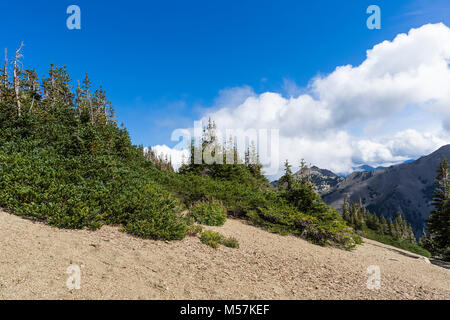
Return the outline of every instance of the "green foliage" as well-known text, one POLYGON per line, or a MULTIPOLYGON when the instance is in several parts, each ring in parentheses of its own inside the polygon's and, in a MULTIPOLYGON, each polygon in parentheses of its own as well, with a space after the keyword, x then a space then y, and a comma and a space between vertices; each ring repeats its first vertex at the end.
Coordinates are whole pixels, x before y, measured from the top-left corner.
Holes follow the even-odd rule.
POLYGON ((194 218, 196 222, 206 225, 213 226, 222 226, 226 221, 226 209, 220 201, 213 200, 211 201, 201 201, 194 203, 190 209, 190 215, 194 218))
POLYGON ((209 230, 205 230, 207 231, 202 232, 200 238, 201 242, 214 248, 214 249, 218 249, 219 245, 221 244, 227 247, 234 248, 239 248, 239 244, 238 240, 233 237, 225 237, 219 233, 214 231, 209 230))
POLYGON ((366 227, 363 227, 362 233, 364 237, 373 240, 389 245, 414 253, 430 258, 431 257, 431 253, 418 244, 409 241, 397 239, 389 235, 379 233, 373 230, 366 227))
POLYGON ((155 192, 148 187, 142 198, 140 205, 128 219, 124 229, 129 233, 140 237, 147 238, 171 240, 185 238, 187 231, 187 227, 183 220, 182 221, 176 213, 176 201, 170 196, 166 196, 161 193, 155 192))
POLYGON ((187 230, 187 235, 191 236, 195 236, 202 233, 203 231, 203 227, 199 225, 190 224, 192 225, 188 225, 187 230))
POLYGON ((209 177, 216 179, 230 181, 250 181, 259 185, 264 184, 269 187, 269 182, 262 173, 258 155, 253 141, 247 149, 245 153, 245 159, 243 160, 238 153, 237 147, 231 137, 226 143, 218 140, 216 132, 216 123, 210 119, 207 125, 203 130, 202 141, 196 141, 192 140, 189 159, 187 163, 182 165, 179 171, 182 174, 190 174, 203 177, 209 177), (211 158, 206 162, 205 157, 211 158))
POLYGON ((43 95, 23 90, 21 116, 16 111, 17 105, 2 95, 0 101, 0 206, 15 214, 34 218, 62 228, 98 228, 105 224, 121 224, 127 232, 141 237, 157 239, 182 239, 186 233, 186 223, 178 214, 182 205, 178 200, 154 183, 151 173, 154 167, 143 155, 141 150, 132 145, 126 130, 118 128, 107 110, 109 106, 104 93, 101 89, 91 95, 87 79, 85 87, 74 102, 65 68, 52 67, 48 77, 43 82, 43 95))
POLYGON ((298 235, 320 245, 333 245, 347 249, 352 249, 357 244, 361 243, 361 238, 349 228, 339 213, 334 209, 323 202, 321 198, 314 190, 314 186, 308 174, 308 170, 303 159, 300 166, 300 173, 298 179, 294 179, 288 162, 285 163, 285 174, 280 180, 279 200, 275 204, 265 208, 260 208, 252 214, 252 218, 270 230, 284 234, 287 233, 298 235))
POLYGON ((319 245, 330 245, 350 249, 361 243, 361 238, 352 231, 340 217, 339 213, 332 208, 328 208, 316 217, 299 212, 295 207, 287 203, 269 208, 260 208, 249 213, 250 220, 255 224, 265 228, 266 230, 284 235, 289 234, 299 236, 319 245))
POLYGON ((228 237, 223 239, 222 244, 227 247, 234 248, 239 248, 239 244, 238 240, 233 237, 228 237))
POLYGON ((450 261, 450 192, 449 169, 449 165, 447 159, 443 159, 439 165, 435 182, 436 188, 433 195, 433 203, 434 209, 428 218, 427 225, 429 234, 425 242, 423 241, 427 248, 435 254, 448 261, 450 261))
POLYGON ((219 245, 220 244, 221 244, 223 240, 223 236, 220 233, 209 230, 207 230, 202 233, 200 238, 201 242, 214 248, 214 249, 218 249, 219 245))
MULTIPOLYGON (((88 75, 73 93, 71 82, 65 68, 52 66, 48 75, 40 84, 36 74, 29 70, 22 75, 19 99, 22 112, 17 111, 17 99, 6 74, 2 75, 0 98, 0 206, 15 214, 39 219, 57 227, 70 228, 98 228, 105 224, 123 226, 123 230, 139 237, 172 240, 201 231, 179 213, 189 207, 192 215, 199 222, 214 225, 224 224, 227 215, 247 220, 271 231, 300 236, 320 245, 331 245, 349 249, 360 243, 360 238, 347 225, 337 211, 326 205, 314 191, 308 178, 304 176, 297 182, 292 176, 287 163, 287 184, 278 190, 272 188, 262 172, 255 145, 249 146, 242 160, 233 141, 222 144, 215 136, 215 124, 211 121, 205 129, 203 139, 198 145, 192 144, 191 157, 178 174, 172 171, 170 161, 151 152, 144 155, 143 148, 132 145, 127 130, 116 125, 113 109, 102 88, 93 89, 88 75), (194 156, 197 151, 203 152, 212 145, 216 147, 212 149, 211 156, 223 160, 223 164, 194 164, 194 156), (232 164, 226 161, 233 158, 232 164)), ((203 241, 213 246, 222 242, 235 247, 237 242, 231 239, 218 241, 212 234, 202 232, 203 241)))
POLYGON ((416 239, 413 232, 411 225, 406 222, 403 218, 401 212, 398 212, 394 222, 391 218, 388 223, 384 215, 379 218, 370 212, 360 204, 354 203, 348 204, 347 199, 344 199, 343 210, 342 208, 344 218, 350 226, 352 226, 355 230, 360 231, 366 228, 373 230, 382 235, 388 235, 398 240, 407 241, 412 243, 416 243, 416 239))
POLYGON ((157 169, 171 172, 175 172, 174 171, 171 159, 167 155, 163 156, 162 154, 158 155, 152 148, 148 149, 143 148, 142 151, 143 151, 146 158, 148 160, 154 164, 154 165, 157 169))
MULTIPOLYGON (((291 234, 299 236, 321 245, 331 245, 348 249, 354 248, 356 244, 361 243, 361 238, 348 227, 337 211, 323 203, 319 195, 314 192, 312 184, 307 180, 298 182, 294 180, 290 184, 292 188, 282 188, 278 191, 268 186, 252 175, 244 172, 238 179, 232 176, 216 178, 207 175, 195 174, 194 164, 185 166, 183 173, 175 179, 166 178, 165 183, 172 186, 182 201, 189 206, 198 201, 204 201, 208 199, 216 199, 221 201, 226 208, 228 215, 249 220, 253 224, 260 226, 272 232, 283 234, 291 234)), ((203 170, 208 171, 211 166, 203 165, 203 170)), ((245 171, 245 166, 238 170, 245 171)))
POLYGON ((388 223, 386 219, 383 215, 380 219, 362 206, 360 198, 360 204, 354 203, 349 204, 347 199, 345 197, 343 207, 343 216, 347 223, 355 229, 360 234, 364 237, 403 249, 415 253, 429 257, 430 253, 419 243, 416 240, 411 226, 403 218, 401 212, 398 212, 393 222, 391 218, 388 223))

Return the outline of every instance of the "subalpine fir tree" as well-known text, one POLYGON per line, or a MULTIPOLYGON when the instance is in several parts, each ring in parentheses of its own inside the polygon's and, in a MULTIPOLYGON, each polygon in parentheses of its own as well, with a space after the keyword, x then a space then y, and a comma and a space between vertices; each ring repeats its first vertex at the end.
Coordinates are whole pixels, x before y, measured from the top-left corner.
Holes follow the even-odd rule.
POLYGON ((395 227, 393 223, 392 219, 389 219, 388 226, 389 235, 393 237, 395 237, 396 232, 395 231, 395 227))
POLYGON ((24 78, 22 81, 22 86, 24 95, 23 97, 24 105, 29 107, 27 112, 33 112, 33 110, 40 109, 39 105, 41 100, 40 88, 39 79, 37 73, 33 70, 25 69, 23 75, 24 73, 24 78))
POLYGON ((42 82, 42 86, 44 94, 44 98, 43 103, 46 107, 48 109, 52 110, 56 108, 62 108, 69 109, 73 108, 73 96, 72 89, 71 80, 68 74, 65 66, 61 68, 52 64, 47 78, 44 78, 42 82))
POLYGON ((375 214, 371 214, 371 213, 365 210, 364 209, 364 213, 363 213, 366 226, 371 229, 381 233, 382 231, 382 229, 381 224, 379 219, 375 214))
POLYGON ((440 163, 438 168, 437 177, 435 181, 436 188, 433 197, 433 203, 434 209, 431 213, 428 219, 427 225, 431 240, 433 244, 432 246, 435 251, 434 253, 442 255, 445 259, 450 260, 450 205, 449 200, 450 196, 449 165, 447 159, 443 159, 440 163))
POLYGON ((352 221, 349 212, 348 200, 348 196, 347 195, 344 197, 342 211, 343 218, 347 223, 351 225, 352 223, 352 221))
POLYGON ((250 172, 256 177, 258 177, 262 175, 262 166, 259 161, 259 156, 257 150, 256 145, 254 141, 252 141, 245 154, 245 159, 246 165, 250 172))
POLYGON ((397 212, 396 217, 394 221, 394 232, 393 236, 398 239, 400 239, 404 237, 404 223, 401 212, 397 212))
POLYGON ((414 233, 411 225, 408 226, 407 240, 412 243, 418 242, 417 241, 417 240, 414 233))
POLYGON ((106 93, 103 89, 101 85, 99 89, 95 90, 95 92, 92 101, 92 106, 93 118, 95 123, 103 124, 107 124, 108 122, 108 110, 110 102, 108 101, 106 97, 106 93))
POLYGON ((295 179, 292 172, 292 166, 290 165, 288 160, 286 159, 285 163, 284 164, 284 174, 278 181, 278 186, 287 190, 291 190, 295 183, 295 179))
POLYGON ((164 171, 174 172, 174 171, 171 158, 166 154, 167 155, 159 154, 159 155, 155 152, 153 148, 150 148, 143 150, 144 155, 148 161, 152 162, 157 169, 164 171))
POLYGON ((92 105, 92 101, 91 82, 89 78, 88 74, 86 74, 81 86, 79 82, 78 84, 76 92, 76 103, 78 107, 78 113, 82 122, 89 122, 94 123, 94 118, 92 105))
POLYGON ((389 228, 386 218, 385 219, 384 215, 381 215, 380 221, 381 227, 381 232, 384 234, 388 234, 389 232, 389 228))
POLYGON ((357 230, 362 230, 363 226, 363 222, 364 222, 363 218, 360 213, 360 209, 358 205, 356 203, 352 203, 350 206, 350 214, 352 222, 353 227, 357 230))
POLYGON ((299 178, 302 183, 311 183, 310 169, 303 158, 302 160, 301 158, 299 174, 300 172, 299 178))

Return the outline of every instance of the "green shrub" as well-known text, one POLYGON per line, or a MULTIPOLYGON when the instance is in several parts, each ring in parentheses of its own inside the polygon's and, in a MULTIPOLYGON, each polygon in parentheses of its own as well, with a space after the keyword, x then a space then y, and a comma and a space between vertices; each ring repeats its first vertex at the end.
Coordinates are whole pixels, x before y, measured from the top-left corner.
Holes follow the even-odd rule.
POLYGON ((239 244, 238 240, 233 237, 225 237, 219 233, 209 230, 207 230, 201 233, 201 242, 210 246, 216 249, 220 246, 218 245, 221 244, 227 247, 234 248, 239 248, 239 244))
POLYGON ((187 226, 182 218, 177 215, 176 210, 176 203, 171 197, 156 193, 152 193, 147 189, 149 193, 145 198, 145 202, 141 204, 142 207, 135 211, 134 214, 130 215, 124 228, 129 233, 144 238, 160 239, 167 240, 175 240, 185 238, 187 231, 187 226))
POLYGON ((442 256, 445 261, 450 261, 450 247, 446 247, 446 248, 442 250, 443 252, 442 256))
POLYGON ((222 244, 227 247, 234 248, 239 248, 239 244, 238 240, 233 237, 223 238, 222 244))
POLYGON ((211 240, 206 240, 204 241, 203 242, 203 243, 215 249, 218 249, 219 247, 219 243, 217 241, 211 240))
POLYGON ((112 124, 106 125, 84 123, 72 113, 56 112, 43 116, 37 113, 25 114, 19 119, 0 120, 0 206, 14 214, 36 218, 57 227, 77 229, 84 228, 96 229, 105 224, 121 224, 127 232, 141 237, 159 239, 182 239, 186 233, 186 223, 179 215, 181 203, 153 181, 153 165, 145 160, 140 149, 132 145, 125 130, 119 128, 112 124))
POLYGON ((205 225, 214 226, 221 226, 225 223, 226 219, 226 212, 225 208, 221 202, 213 200, 214 201, 201 201, 194 204, 190 209, 190 214, 197 222, 205 225))
POLYGON ((317 211, 314 216, 305 214, 300 212, 294 207, 288 203, 279 202, 276 205, 265 208, 259 208, 248 213, 248 216, 251 222, 266 229, 271 232, 278 233, 284 235, 291 234, 301 237, 319 245, 330 245, 347 249, 353 249, 356 245, 361 243, 361 238, 348 227, 337 212, 330 207, 326 206, 321 207, 321 211, 317 211))
POLYGON ((192 236, 196 236, 197 234, 201 234, 203 230, 203 227, 199 225, 188 225, 187 234, 187 235, 192 236))
POLYGON ((216 249, 218 248, 220 243, 222 243, 223 239, 223 237, 220 233, 209 230, 205 230, 207 231, 202 232, 200 240, 201 240, 201 242, 212 247, 216 249))

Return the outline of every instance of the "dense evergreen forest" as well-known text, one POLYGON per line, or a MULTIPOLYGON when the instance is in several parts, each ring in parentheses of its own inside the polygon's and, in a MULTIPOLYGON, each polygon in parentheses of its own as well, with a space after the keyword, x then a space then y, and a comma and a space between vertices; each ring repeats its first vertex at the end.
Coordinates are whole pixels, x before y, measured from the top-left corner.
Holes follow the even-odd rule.
MULTIPOLYGON (((156 239, 181 239, 191 232, 194 221, 224 221, 213 217, 205 219, 204 215, 214 215, 222 210, 225 215, 243 219, 274 232, 297 235, 318 244, 352 248, 361 240, 346 223, 337 211, 324 204, 308 181, 299 181, 279 190, 273 189, 263 175, 260 164, 247 160, 258 156, 250 148, 242 158, 230 144, 223 144, 224 154, 232 148, 238 163, 220 165, 194 164, 190 159, 176 174, 169 162, 151 152, 144 152, 144 147, 132 145, 126 129, 117 125, 113 109, 102 87, 94 89, 88 76, 74 87, 65 67, 51 65, 48 74, 40 79, 34 70, 20 68, 18 61, 21 57, 19 48, 11 65, 5 58, 0 84, 0 206, 11 213, 40 220, 61 228, 98 228, 105 224, 121 225, 124 231, 137 236, 156 239)), ((203 148, 214 139, 214 125, 211 121, 205 129, 205 138, 196 148, 203 148)))
POLYGON ((358 204, 354 202, 349 203, 347 198, 344 198, 342 213, 344 220, 359 234, 364 237, 416 253, 423 255, 427 257, 431 257, 431 253, 418 244, 411 225, 404 219, 401 212, 398 212, 394 220, 390 219, 388 220, 382 215, 379 217, 368 210, 361 204, 361 198, 358 204))

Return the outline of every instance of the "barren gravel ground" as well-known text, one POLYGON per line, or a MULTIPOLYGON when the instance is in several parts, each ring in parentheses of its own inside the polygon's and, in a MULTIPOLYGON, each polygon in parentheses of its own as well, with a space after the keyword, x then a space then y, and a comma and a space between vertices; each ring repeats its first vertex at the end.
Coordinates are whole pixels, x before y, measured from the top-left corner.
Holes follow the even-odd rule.
POLYGON ((227 236, 234 236, 239 240, 241 248, 235 249, 221 247, 217 251, 201 243, 197 237, 189 237, 184 240, 169 243, 138 239, 123 233, 114 227, 105 227, 97 231, 77 230, 59 230, 41 223, 29 221, 0 211, 0 299, 450 299, 450 270, 429 264, 415 256, 401 254, 397 249, 369 240, 352 252, 316 246, 298 238, 273 234, 235 220, 228 220, 224 227, 214 228, 227 236), (71 291, 66 287, 67 267, 73 264, 81 265, 81 289, 71 291), (371 265, 378 265, 381 270, 381 290, 367 290, 366 283, 369 276, 366 270, 371 265))

